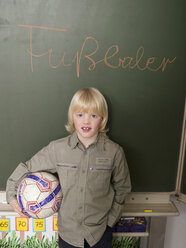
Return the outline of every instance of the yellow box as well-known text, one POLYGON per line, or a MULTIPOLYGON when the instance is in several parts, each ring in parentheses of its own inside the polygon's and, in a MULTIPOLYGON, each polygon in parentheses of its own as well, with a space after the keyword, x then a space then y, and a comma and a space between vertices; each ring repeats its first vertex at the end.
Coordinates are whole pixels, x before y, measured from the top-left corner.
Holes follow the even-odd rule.
POLYGON ((53 217, 53 231, 58 231, 58 228, 57 224, 58 218, 57 217, 53 217))
POLYGON ((153 212, 152 211, 151 209, 145 209, 144 212, 149 213, 153 212))
POLYGON ((0 232, 9 232, 10 230, 10 219, 6 218, 0 218, 0 232))
POLYGON ((45 219, 33 219, 33 231, 36 232, 45 232, 46 230, 45 225, 46 227, 45 223, 45 219))
POLYGON ((27 218, 16 217, 16 231, 29 231, 29 219, 27 218))

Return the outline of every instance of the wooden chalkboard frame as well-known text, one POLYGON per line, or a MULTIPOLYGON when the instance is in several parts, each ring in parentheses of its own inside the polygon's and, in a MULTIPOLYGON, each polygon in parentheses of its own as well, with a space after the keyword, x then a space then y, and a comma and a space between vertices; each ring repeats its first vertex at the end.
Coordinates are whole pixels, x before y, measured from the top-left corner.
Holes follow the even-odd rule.
POLYGON ((185 201, 186 203, 186 182, 185 184, 186 178, 186 158, 186 99, 185 101, 185 105, 183 121, 182 130, 182 134, 180 148, 179 158, 178 165, 177 178, 176 185, 175 194, 184 199, 185 198, 184 202, 185 201))

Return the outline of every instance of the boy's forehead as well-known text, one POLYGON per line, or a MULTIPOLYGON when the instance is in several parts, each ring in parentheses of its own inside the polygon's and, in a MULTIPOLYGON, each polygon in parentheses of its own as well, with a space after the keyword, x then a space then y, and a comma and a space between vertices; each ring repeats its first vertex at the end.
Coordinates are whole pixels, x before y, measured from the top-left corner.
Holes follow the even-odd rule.
POLYGON ((98 114, 98 110, 94 108, 90 108, 89 106, 85 107, 81 108, 83 107, 79 108, 81 107, 77 108, 75 108, 74 111, 75 112, 90 113, 94 113, 98 114))

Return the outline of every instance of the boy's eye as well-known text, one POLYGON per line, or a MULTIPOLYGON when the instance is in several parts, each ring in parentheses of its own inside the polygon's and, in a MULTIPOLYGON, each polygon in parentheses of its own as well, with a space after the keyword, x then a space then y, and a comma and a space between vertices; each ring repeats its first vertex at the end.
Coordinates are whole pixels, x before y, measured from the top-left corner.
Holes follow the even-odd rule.
POLYGON ((92 114, 92 118, 97 118, 97 115, 96 114, 92 114))
POLYGON ((81 113, 77 113, 77 115, 76 113, 77 117, 82 117, 84 115, 81 113))

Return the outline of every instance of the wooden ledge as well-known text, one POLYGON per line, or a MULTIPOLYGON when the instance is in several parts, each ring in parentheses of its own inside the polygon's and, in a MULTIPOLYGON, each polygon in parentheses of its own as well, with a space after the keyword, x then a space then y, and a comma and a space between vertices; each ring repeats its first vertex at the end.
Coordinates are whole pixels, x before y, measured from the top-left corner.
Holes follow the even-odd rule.
POLYGON ((175 205, 170 199, 171 193, 130 193, 127 197, 124 205, 123 212, 123 216, 177 216, 180 214, 179 213, 175 205))

